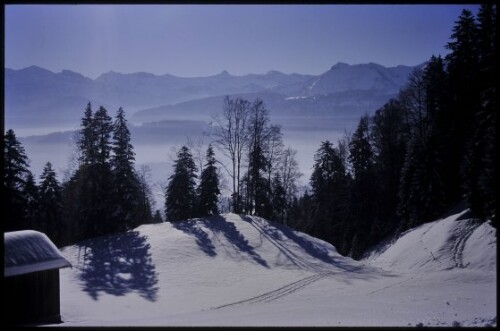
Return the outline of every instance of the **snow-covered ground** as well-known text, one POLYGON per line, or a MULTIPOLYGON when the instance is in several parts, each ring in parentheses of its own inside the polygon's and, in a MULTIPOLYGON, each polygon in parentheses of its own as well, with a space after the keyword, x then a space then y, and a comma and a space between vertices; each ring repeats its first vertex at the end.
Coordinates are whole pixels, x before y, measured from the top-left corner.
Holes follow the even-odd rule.
POLYGON ((259 218, 230 214, 172 224, 143 225, 125 234, 95 239, 62 249, 62 255, 72 263, 73 269, 61 269, 61 312, 64 323, 60 326, 342 326, 453 326, 496 326, 496 247, 495 230, 488 224, 478 225, 470 220, 460 219, 461 213, 407 231, 396 240, 376 248, 363 261, 356 261, 338 254, 333 246, 318 239, 259 218))

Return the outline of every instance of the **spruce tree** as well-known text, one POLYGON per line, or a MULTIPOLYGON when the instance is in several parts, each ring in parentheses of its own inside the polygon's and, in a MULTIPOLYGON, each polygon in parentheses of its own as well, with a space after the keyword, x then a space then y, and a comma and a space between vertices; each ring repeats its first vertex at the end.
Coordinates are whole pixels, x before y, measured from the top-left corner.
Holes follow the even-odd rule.
POLYGON ((496 227, 496 198, 495 185, 496 181, 495 168, 496 125, 497 109, 495 72, 497 55, 496 44, 496 4, 482 4, 478 14, 477 36, 479 77, 479 106, 474 116, 474 127, 467 146, 462 174, 466 200, 474 216, 483 220, 492 219, 492 224, 496 227))
POLYGON ((166 215, 166 220, 170 222, 182 221, 191 218, 195 216, 196 201, 195 182, 197 168, 190 153, 189 148, 183 145, 177 153, 177 159, 173 164, 174 172, 169 178, 169 182, 165 193, 166 197, 165 205, 166 215))
POLYGON ((112 148, 113 153, 110 162, 113 173, 113 197, 114 219, 115 225, 118 230, 127 230, 132 228, 140 223, 140 218, 146 216, 139 214, 140 193, 139 184, 134 168, 135 155, 131 141, 130 132, 127 125, 124 110, 120 107, 117 113, 114 124, 112 148))
POLYGON ((452 142, 448 147, 449 151, 449 159, 445 162, 450 165, 448 175, 451 179, 451 189, 458 193, 457 200, 463 198, 463 184, 465 183, 465 190, 478 192, 477 187, 466 188, 469 183, 476 186, 478 164, 470 164, 465 160, 466 150, 471 147, 476 115, 481 105, 480 96, 480 77, 478 35, 478 28, 476 20, 469 10, 463 10, 453 29, 451 40, 446 46, 451 52, 446 56, 448 80, 450 91, 450 103, 453 113, 449 120, 452 142))
POLYGON ((202 171, 199 185, 197 189, 198 203, 198 210, 199 216, 215 215, 219 213, 218 208, 218 198, 220 194, 219 185, 219 178, 217 172, 216 162, 213 149, 210 144, 206 153, 206 162, 202 171))
POLYGON ((348 235, 345 240, 338 233, 351 233, 348 217, 349 211, 349 181, 344 162, 341 152, 328 141, 324 141, 316 153, 310 183, 312 190, 312 218, 314 221, 311 228, 311 233, 315 236, 328 241, 335 245, 343 255, 347 253, 344 243, 350 240, 348 235))
POLYGON ((4 136, 4 161, 3 165, 4 173, 3 187, 4 187, 6 209, 4 218, 6 231, 13 231, 22 229, 26 227, 26 218, 25 213, 27 202, 23 192, 30 174, 28 160, 24 148, 17 139, 13 130, 9 129, 4 136))
POLYGON ((372 129, 374 160, 374 165, 376 173, 377 189, 376 195, 374 199, 378 207, 378 215, 385 224, 381 227, 380 236, 383 237, 393 233, 399 225, 399 218, 396 212, 398 202, 399 182, 404 161, 408 136, 408 129, 405 124, 404 112, 397 99, 392 99, 380 109, 375 112, 372 121, 373 124, 372 129))
POLYGON ((273 221, 276 221, 285 224, 285 210, 287 206, 286 196, 286 192, 282 184, 282 179, 279 173, 275 173, 275 174, 272 180, 272 197, 273 217, 273 221))
POLYGON ((373 154, 369 126, 369 117, 365 114, 360 120, 357 128, 353 135, 349 145, 349 159, 351 163, 354 177, 352 188, 352 195, 350 204, 354 221, 352 225, 355 238, 355 242, 350 249, 350 257, 358 258, 361 254, 369 245, 373 243, 373 239, 380 234, 371 233, 372 222, 375 218, 376 206, 374 205, 375 181, 373 159, 373 154))
POLYGON ((116 226, 113 221, 113 175, 110 162, 111 142, 111 136, 113 129, 113 124, 105 108, 101 106, 98 111, 93 114, 89 103, 85 110, 84 116, 81 120, 81 127, 76 147, 80 156, 80 166, 64 186, 65 223, 77 239, 84 239, 115 232, 116 226))
POLYGON ((266 176, 269 163, 266 157, 265 151, 267 147, 266 145, 270 136, 269 126, 269 113, 262 100, 256 99, 253 104, 250 112, 248 129, 249 133, 248 168, 246 179, 246 213, 253 214, 266 218, 270 217, 272 213, 270 203, 270 184, 266 176))
POLYGON ((63 225, 62 220, 62 198, 61 189, 55 172, 52 168, 52 163, 47 162, 40 177, 41 182, 40 185, 40 223, 45 233, 57 244, 61 244, 63 231, 62 230, 63 225))
POLYGON ((111 117, 107 114, 107 110, 101 105, 94 115, 94 121, 95 133, 97 137, 96 162, 92 167, 89 180, 93 186, 92 205, 91 206, 95 224, 96 235, 102 235, 115 232, 120 228, 115 224, 113 216, 114 212, 112 207, 113 203, 113 197, 112 193, 113 187, 113 175, 110 160, 111 148, 112 150, 111 138, 113 130, 113 125, 111 117))
POLYGON ((25 224, 25 228, 30 229, 39 230, 48 234, 45 228, 41 226, 40 212, 41 202, 41 198, 39 188, 36 184, 34 177, 31 172, 27 175, 25 184, 22 190, 22 195, 25 202, 24 210, 25 224))
POLYGON ((81 120, 81 128, 79 132, 77 145, 80 156, 80 161, 84 166, 88 165, 95 164, 97 157, 97 134, 95 130, 93 112, 92 113, 91 103, 89 102, 86 107, 84 111, 84 115, 81 120))

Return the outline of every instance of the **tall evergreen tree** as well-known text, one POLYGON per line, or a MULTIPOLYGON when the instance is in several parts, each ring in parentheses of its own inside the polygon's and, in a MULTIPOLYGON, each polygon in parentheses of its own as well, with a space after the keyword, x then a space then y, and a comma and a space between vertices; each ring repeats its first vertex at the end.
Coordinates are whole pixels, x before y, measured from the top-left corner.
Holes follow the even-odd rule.
POLYGON ((101 235, 115 232, 117 228, 113 218, 114 210, 111 210, 113 198, 112 194, 113 184, 113 175, 110 160, 110 156, 112 147, 111 140, 113 129, 113 125, 111 117, 107 114, 107 110, 101 105, 94 115, 94 121, 95 133, 97 137, 97 158, 96 163, 92 168, 90 175, 89 181, 93 182, 92 207, 94 216, 96 234, 101 235))
POLYGON ((200 183, 197 189, 198 203, 198 212, 200 216, 214 215, 219 213, 218 208, 218 198, 220 194, 219 183, 219 178, 217 172, 217 168, 215 165, 216 161, 213 149, 210 144, 206 153, 206 162, 202 171, 201 176, 200 183))
POLYGON ((112 199, 113 175, 110 162, 111 142, 111 136, 113 129, 112 119, 107 115, 107 110, 102 106, 93 115, 89 103, 81 122, 77 146, 80 157, 80 166, 71 177, 65 187, 64 198, 66 211, 64 212, 67 226, 72 229, 76 239, 83 239, 116 232, 116 226, 113 221, 112 199))
POLYGON ((22 229, 26 227, 26 222, 25 213, 27 201, 23 193, 28 177, 30 174, 28 160, 24 148, 17 139, 13 130, 9 129, 4 136, 4 177, 3 181, 4 193, 6 193, 6 208, 4 221, 6 231, 13 231, 22 229))
POLYGON ((134 169, 135 154, 131 142, 130 132, 127 125, 124 110, 120 107, 117 113, 114 124, 112 150, 113 154, 110 161, 113 174, 113 196, 114 218, 117 229, 123 230, 127 230, 132 228, 139 224, 141 217, 145 217, 145 215, 139 215, 139 211, 140 195, 138 179, 134 169))
POLYGON ((267 179, 266 175, 269 164, 265 154, 270 131, 268 126, 269 122, 269 113, 262 100, 256 99, 253 104, 250 112, 248 129, 249 133, 248 169, 246 179, 246 209, 247 213, 254 214, 263 217, 271 217, 270 194, 270 184, 267 179))
POLYGON ((402 108, 397 99, 392 99, 380 109, 375 112, 372 121, 372 130, 374 158, 374 165, 376 172, 377 191, 374 200, 378 207, 378 217, 385 222, 380 229, 380 236, 383 237, 393 233, 399 225, 399 218, 396 213, 398 202, 399 182, 404 161, 408 136, 408 129, 405 123, 404 114, 402 108))
POLYGON ((170 176, 166 191, 166 200, 165 204, 166 216, 167 221, 174 222, 191 218, 195 216, 196 199, 195 184, 196 173, 197 169, 188 147, 184 146, 177 152, 177 159, 174 163, 174 173, 170 176))
MULTIPOLYGON (((450 51, 446 58, 450 92, 450 106, 453 110, 453 114, 448 121, 453 141, 448 147, 450 156, 446 163, 459 166, 451 166, 448 170, 448 175, 451 179, 452 190, 459 193, 457 200, 462 198, 463 194, 462 183, 476 183, 477 171, 472 168, 477 168, 475 164, 470 168, 464 157, 467 148, 471 143, 476 114, 480 107, 480 88, 478 34, 478 27, 474 17, 469 10, 463 10, 452 31, 451 40, 446 46, 450 51)), ((477 192, 476 188, 472 187, 469 189, 477 192)))
POLYGON ((286 196, 286 192, 282 184, 282 179, 278 171, 274 176, 272 180, 272 192, 273 220, 281 223, 285 224, 285 212, 287 205, 286 196))
POLYGON ((466 200, 474 216, 484 220, 491 219, 496 227, 496 218, 495 165, 496 121, 497 114, 496 85, 495 77, 497 53, 496 44, 496 4, 482 4, 478 14, 477 32, 479 95, 478 106, 474 115, 474 127, 467 145, 462 173, 466 200))
MULTIPOLYGON (((97 165, 109 167, 110 165, 110 154, 112 149, 111 138, 113 131, 113 127, 112 118, 108 114, 106 108, 100 106, 98 110, 94 113, 93 124, 95 129, 94 133, 98 139, 96 139, 97 165)), ((128 146, 124 147, 128 149, 128 146)), ((122 113, 123 116, 123 110, 122 113)))
POLYGON ((139 185, 138 208, 138 220, 140 220, 139 224, 146 224, 154 222, 152 213, 154 200, 150 182, 150 169, 147 165, 142 165, 137 172, 136 170, 139 185))
POLYGON ((62 220, 62 198, 61 189, 55 172, 52 167, 51 163, 47 162, 40 177, 41 182, 40 185, 40 223, 44 231, 56 244, 60 244, 62 241, 62 236, 63 232, 62 229, 63 225, 62 220))
POLYGON ((81 120, 81 128, 78 136, 78 140, 77 144, 80 156, 80 161, 84 166, 88 165, 95 164, 97 159, 97 134, 95 130, 94 123, 94 118, 90 101, 86 107, 84 111, 84 115, 81 120))
POLYGON ((324 141, 316 153, 310 183, 312 189, 313 215, 314 222, 311 229, 313 235, 333 243, 342 254, 346 254, 349 247, 346 243, 351 241, 350 225, 348 219, 349 209, 349 181, 343 158, 339 150, 333 147, 330 141, 324 141), (339 233, 344 233, 345 237, 340 238, 339 233))
POLYGON ((45 228, 41 226, 40 212, 41 202, 39 188, 36 184, 34 177, 31 172, 27 175, 25 184, 22 190, 22 196, 25 201, 24 212, 25 224, 25 228, 30 229, 39 230, 48 234, 45 228))
POLYGON ((375 224, 376 213, 374 201, 375 191, 375 183, 373 153, 371 144, 369 116, 365 115, 360 120, 357 128, 353 135, 349 145, 349 160, 351 161, 354 178, 352 189, 351 205, 353 218, 353 231, 354 235, 353 240, 356 244, 351 247, 350 256, 358 258, 368 245, 373 244, 372 224, 375 224))

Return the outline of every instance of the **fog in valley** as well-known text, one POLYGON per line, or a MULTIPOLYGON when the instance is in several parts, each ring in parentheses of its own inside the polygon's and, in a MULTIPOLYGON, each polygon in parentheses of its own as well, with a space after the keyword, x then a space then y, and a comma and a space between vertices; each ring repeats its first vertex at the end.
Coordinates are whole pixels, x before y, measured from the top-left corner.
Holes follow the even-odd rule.
MULTIPOLYGON (((202 156, 212 139, 208 136, 209 124, 213 119, 209 116, 195 118, 187 116, 175 116, 176 120, 167 120, 155 123, 137 123, 129 122, 132 141, 136 155, 136 167, 139 171, 143 165, 150 169, 149 179, 155 198, 155 208, 162 210, 164 206, 164 194, 163 190, 172 171, 172 163, 178 149, 185 144, 190 145, 195 155, 198 150, 201 142, 202 156)), ((273 117, 271 108, 271 123, 282 126, 283 140, 285 147, 289 146, 296 150, 300 169, 303 175, 299 180, 299 187, 302 191, 307 188, 314 160, 314 155, 321 142, 325 140, 336 142, 345 134, 353 131, 359 119, 355 117, 273 117)), ((63 180, 70 170, 75 168, 76 162, 75 134, 79 128, 79 123, 72 126, 68 125, 64 127, 22 127, 14 130, 22 143, 30 160, 30 169, 38 179, 46 162, 50 161, 57 172, 59 180, 63 180)), ((223 162, 227 162, 221 151, 216 150, 216 156, 223 162)), ((108 113, 113 114, 113 110, 109 109, 108 113)), ((226 189, 225 194, 231 194, 226 189)), ((134 114, 128 114, 129 118, 134 114)), ((227 177, 227 173, 221 172, 227 177)), ((8 127, 8 116, 6 122, 8 127)))

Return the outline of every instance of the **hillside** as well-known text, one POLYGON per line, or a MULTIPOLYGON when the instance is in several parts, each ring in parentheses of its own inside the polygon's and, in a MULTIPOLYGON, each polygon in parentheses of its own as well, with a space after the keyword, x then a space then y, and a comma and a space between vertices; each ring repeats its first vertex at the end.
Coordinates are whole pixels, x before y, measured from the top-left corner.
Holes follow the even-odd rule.
POLYGON ((339 255, 334 247, 318 239, 257 217, 226 214, 204 219, 196 219, 174 224, 143 225, 124 234, 94 239, 62 249, 62 254, 75 266, 70 270, 61 270, 61 311, 64 322, 61 326, 133 325, 194 326, 370 326, 455 325, 473 326, 496 325, 496 300, 495 231, 487 224, 474 227, 466 220, 458 220, 460 214, 409 231, 383 250, 379 249, 367 260, 357 261, 339 255), (432 254, 453 257, 455 244, 459 244, 462 264, 443 268, 432 263, 432 254), (420 239, 434 245, 420 245, 420 239), (405 254, 409 246, 415 254, 405 254), (403 268, 403 260, 413 268, 403 268))

